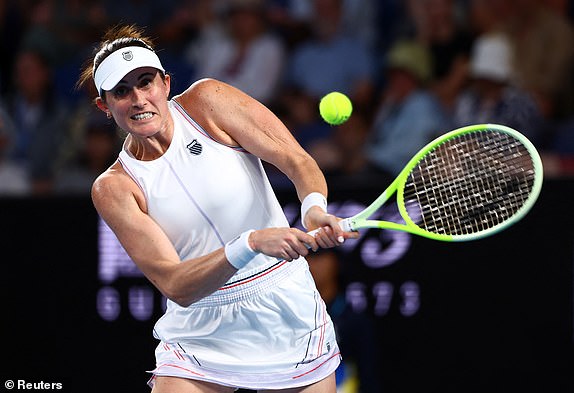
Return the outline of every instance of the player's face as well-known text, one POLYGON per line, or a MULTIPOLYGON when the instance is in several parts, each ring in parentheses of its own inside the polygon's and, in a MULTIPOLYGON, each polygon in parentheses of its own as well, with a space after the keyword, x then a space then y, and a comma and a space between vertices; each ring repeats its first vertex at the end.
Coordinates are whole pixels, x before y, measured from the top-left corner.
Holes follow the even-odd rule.
POLYGON ((144 137, 148 137, 165 130, 170 124, 170 116, 167 102, 170 86, 170 78, 167 74, 163 80, 158 69, 150 67, 142 67, 129 73, 111 90, 106 92, 106 105, 120 128, 127 132, 144 137))

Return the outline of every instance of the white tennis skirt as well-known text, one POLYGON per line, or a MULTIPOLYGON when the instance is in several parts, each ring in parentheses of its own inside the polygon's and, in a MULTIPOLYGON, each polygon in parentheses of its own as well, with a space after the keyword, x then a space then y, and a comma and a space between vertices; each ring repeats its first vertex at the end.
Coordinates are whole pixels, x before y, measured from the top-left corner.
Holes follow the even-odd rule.
POLYGON ((156 376, 169 376, 200 380, 237 388, 253 389, 281 389, 305 386, 323 379, 335 371, 341 360, 333 325, 314 283, 306 259, 300 258, 292 262, 281 261, 259 272, 239 276, 211 295, 187 307, 181 307, 173 303, 169 304, 166 313, 156 324, 154 335, 161 340, 155 351, 156 365, 148 384, 153 387, 156 376))

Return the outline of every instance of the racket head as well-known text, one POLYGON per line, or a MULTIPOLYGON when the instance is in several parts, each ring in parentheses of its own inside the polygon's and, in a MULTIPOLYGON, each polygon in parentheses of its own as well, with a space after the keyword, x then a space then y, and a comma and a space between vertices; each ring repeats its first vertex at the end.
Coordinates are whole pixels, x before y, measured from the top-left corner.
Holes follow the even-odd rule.
POLYGON ((436 240, 449 241, 466 241, 487 237, 509 227, 524 217, 537 200, 543 182, 543 171, 541 159, 535 147, 524 135, 509 127, 496 124, 480 124, 460 128, 447 133, 427 144, 410 160, 395 180, 399 212, 405 221, 405 228, 396 228, 436 240))

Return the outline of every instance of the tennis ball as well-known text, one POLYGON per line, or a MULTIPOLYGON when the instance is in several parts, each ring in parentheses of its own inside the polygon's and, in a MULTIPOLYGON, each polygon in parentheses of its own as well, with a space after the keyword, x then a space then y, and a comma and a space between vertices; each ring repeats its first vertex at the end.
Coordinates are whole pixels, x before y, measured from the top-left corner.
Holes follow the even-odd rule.
POLYGON ((321 116, 326 122, 332 125, 339 125, 345 122, 350 116, 352 112, 352 104, 349 98, 345 94, 338 92, 332 92, 327 94, 320 100, 319 109, 321 116))

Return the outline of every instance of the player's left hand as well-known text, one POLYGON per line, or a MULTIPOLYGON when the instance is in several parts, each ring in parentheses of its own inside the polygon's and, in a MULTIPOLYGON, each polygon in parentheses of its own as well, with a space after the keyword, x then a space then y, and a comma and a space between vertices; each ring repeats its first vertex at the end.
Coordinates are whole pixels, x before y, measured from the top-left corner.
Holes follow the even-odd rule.
POLYGON ((342 230, 338 223, 342 219, 333 215, 326 213, 318 207, 313 207, 309 209, 305 218, 309 230, 318 229, 314 236, 318 245, 322 248, 331 248, 343 244, 346 239, 359 237, 359 232, 346 232, 342 230))

